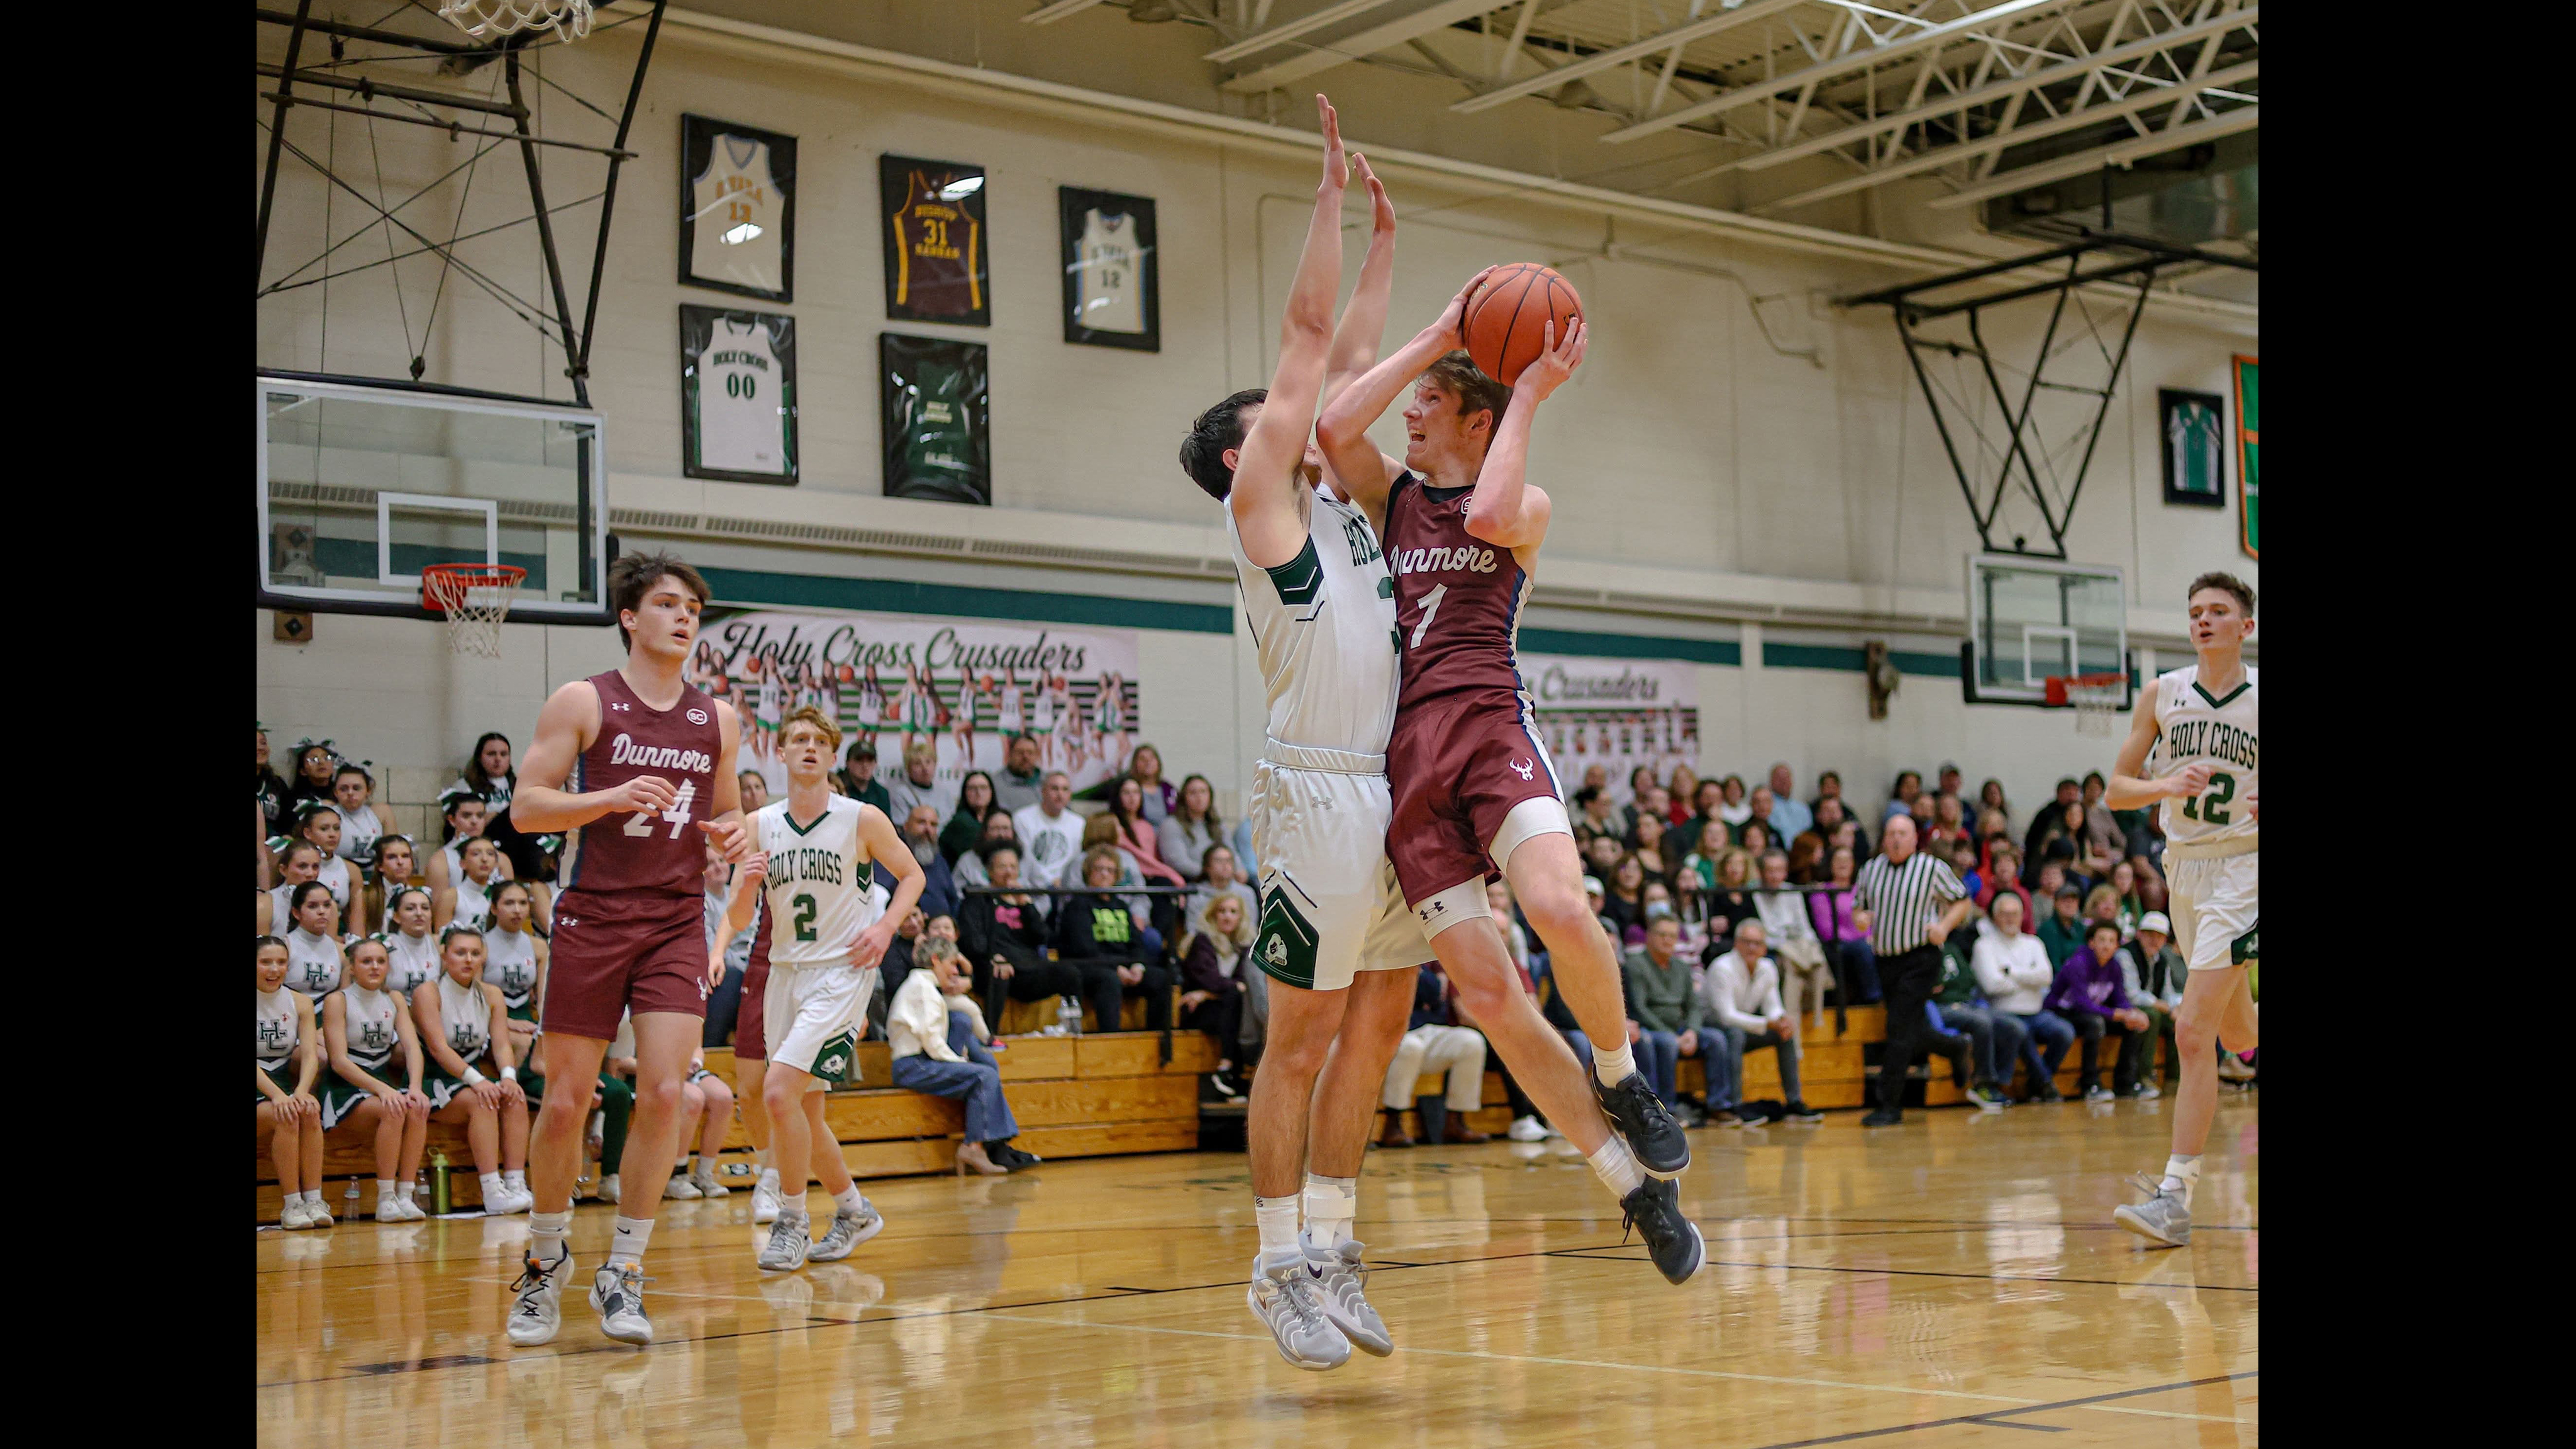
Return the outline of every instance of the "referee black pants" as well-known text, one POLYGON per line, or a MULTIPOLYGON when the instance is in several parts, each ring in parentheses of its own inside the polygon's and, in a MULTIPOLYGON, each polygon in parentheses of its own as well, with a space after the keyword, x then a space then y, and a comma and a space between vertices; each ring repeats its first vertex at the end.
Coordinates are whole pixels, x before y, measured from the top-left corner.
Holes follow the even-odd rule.
POLYGON ((1881 1109, 1892 1114, 1901 1114, 1908 1073, 1915 1060, 1927 1050, 1925 1039, 1930 1029, 1926 1008, 1937 987, 1941 973, 1941 947, 1928 943, 1903 953, 1878 957, 1878 969, 1886 1003, 1887 1038, 1883 1053, 1879 1085, 1881 1109))

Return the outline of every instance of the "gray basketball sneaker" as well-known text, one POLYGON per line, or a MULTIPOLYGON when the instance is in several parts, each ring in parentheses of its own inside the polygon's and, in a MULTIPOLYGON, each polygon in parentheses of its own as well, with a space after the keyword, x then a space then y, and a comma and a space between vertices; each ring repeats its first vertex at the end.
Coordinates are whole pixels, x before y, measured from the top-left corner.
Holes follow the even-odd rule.
POLYGON ((767 1271, 793 1271, 804 1266, 813 1246, 809 1228, 809 1219, 802 1214, 790 1215, 782 1212, 757 1258, 757 1267, 767 1271))
POLYGON ((1270 1330, 1283 1358, 1295 1368, 1318 1371, 1336 1368, 1349 1361, 1351 1342, 1324 1314, 1319 1286, 1301 1251, 1274 1263, 1257 1257, 1246 1303, 1270 1330))
POLYGON ((2115 1207, 2114 1220, 2119 1225, 2159 1246, 2172 1247, 2186 1246, 2190 1240, 2191 1224, 2189 1209, 2180 1194, 2163 1190, 2160 1180, 2141 1175, 2131 1178, 2132 1184, 2151 1194, 2144 1203, 2115 1207))
POLYGON ((809 1251, 809 1262, 832 1262, 845 1258, 858 1246, 880 1233, 885 1224, 881 1214, 863 1197, 858 1212, 837 1211, 825 1237, 809 1251))
POLYGON ((1391 1354, 1394 1346, 1381 1318, 1364 1296, 1363 1281, 1367 1269, 1362 1259, 1365 1244, 1350 1239, 1331 1249, 1317 1247, 1309 1236, 1300 1235, 1307 1265, 1315 1279, 1318 1297, 1325 1316, 1356 1348, 1380 1358, 1391 1354))
POLYGON ((643 1307, 643 1277, 639 1265, 629 1264, 621 1266, 604 1266, 597 1271, 589 1295, 589 1303, 600 1315, 602 1333, 613 1341, 648 1347, 653 1341, 652 1327, 643 1307))
POLYGON ((513 1346, 532 1347, 549 1343, 556 1337, 560 1323, 560 1293, 562 1281, 573 1272, 573 1260, 568 1250, 548 1264, 541 1264, 532 1249, 523 1259, 523 1272, 511 1286, 516 1294, 507 1327, 507 1338, 513 1346))

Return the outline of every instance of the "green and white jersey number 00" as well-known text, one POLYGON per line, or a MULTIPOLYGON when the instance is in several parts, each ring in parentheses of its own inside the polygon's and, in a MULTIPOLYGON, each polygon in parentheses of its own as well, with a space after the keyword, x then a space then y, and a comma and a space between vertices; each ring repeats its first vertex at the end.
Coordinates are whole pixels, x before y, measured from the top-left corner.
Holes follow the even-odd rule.
POLYGON ((769 961, 773 969, 818 964, 846 964, 859 933, 874 923, 882 908, 872 893, 868 856, 858 830, 862 804, 834 793, 822 818, 799 825, 782 798, 751 815, 755 846, 768 857, 763 902, 768 923, 769 961))
POLYGON ((2258 791, 2258 670, 2247 665, 2242 683, 2216 697, 2200 685, 2196 664, 2158 676, 2156 712, 2160 735, 2149 767, 2154 778, 2170 777, 2197 761, 2211 766, 2208 787, 2195 796, 2163 800, 2161 825, 2170 843, 2187 854, 2257 837, 2257 827, 2244 802, 2258 791))

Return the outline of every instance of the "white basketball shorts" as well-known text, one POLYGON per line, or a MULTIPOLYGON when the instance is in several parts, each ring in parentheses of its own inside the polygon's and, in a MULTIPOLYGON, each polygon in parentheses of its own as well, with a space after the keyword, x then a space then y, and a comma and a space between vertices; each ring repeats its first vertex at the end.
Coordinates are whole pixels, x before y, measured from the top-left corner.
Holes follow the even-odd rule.
POLYGON ((2210 858, 2175 859, 2169 854, 2165 864, 2175 943, 2192 971, 2230 969, 2258 960, 2258 851, 2247 852, 2210 858))
POLYGON ((1288 757, 1294 764, 1265 756, 1256 766, 1248 813, 1253 845, 1259 864, 1260 922, 1252 954, 1259 968, 1276 981, 1311 990, 1348 988, 1359 971, 1410 969, 1435 958, 1401 891, 1385 849, 1392 804, 1380 756, 1283 746, 1273 741, 1267 755, 1288 757))
POLYGON ((846 964, 774 966, 768 978, 763 1005, 769 1063, 810 1074, 809 1091, 822 1091, 835 1084, 853 1084, 859 1080, 856 1047, 864 1032, 867 1006, 875 990, 877 968, 853 969, 846 964))

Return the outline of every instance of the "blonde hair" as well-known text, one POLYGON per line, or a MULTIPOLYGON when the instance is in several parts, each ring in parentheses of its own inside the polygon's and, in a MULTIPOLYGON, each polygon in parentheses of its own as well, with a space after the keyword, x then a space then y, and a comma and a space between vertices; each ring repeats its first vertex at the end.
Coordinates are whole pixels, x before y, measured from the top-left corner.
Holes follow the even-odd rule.
POLYGON ((1084 827, 1081 843, 1084 848, 1101 847, 1114 847, 1120 839, 1120 823, 1112 813, 1102 812, 1089 817, 1084 827))
POLYGON ((1744 866, 1744 874, 1741 883, 1750 883, 1755 877, 1750 854, 1740 846, 1731 846, 1719 855, 1714 865, 1715 879, 1721 885, 1729 885, 1729 869, 1732 864, 1744 866))
POLYGON ((782 743, 787 732, 799 723, 811 724, 822 734, 827 750, 837 753, 843 734, 838 724, 818 706, 808 704, 797 708, 786 715, 780 726, 780 739, 782 743))
POLYGON ((2092 915, 2102 904, 2109 903, 2116 912, 2120 898, 2115 888, 2107 884, 2095 886, 2085 899, 2084 911, 2087 916, 2092 915))
POLYGON ((1199 936, 1230 942, 1235 954, 1250 950, 1257 937, 1258 929, 1253 910, 1244 904, 1241 897, 1229 892, 1222 892, 1215 895, 1191 917, 1192 939, 1183 943, 1183 955, 1187 953, 1199 936), (1213 916, 1219 905, 1230 900, 1239 907, 1238 925, 1231 935, 1215 930, 1213 916))

